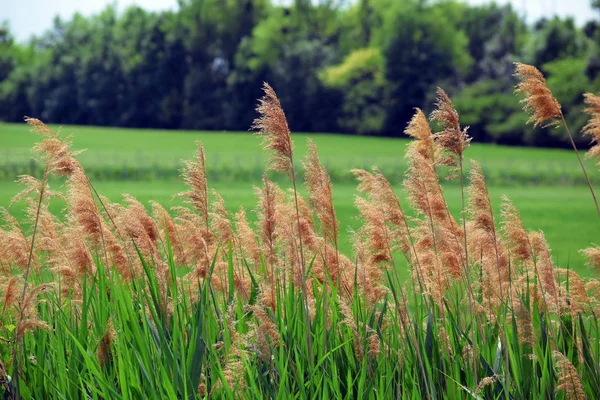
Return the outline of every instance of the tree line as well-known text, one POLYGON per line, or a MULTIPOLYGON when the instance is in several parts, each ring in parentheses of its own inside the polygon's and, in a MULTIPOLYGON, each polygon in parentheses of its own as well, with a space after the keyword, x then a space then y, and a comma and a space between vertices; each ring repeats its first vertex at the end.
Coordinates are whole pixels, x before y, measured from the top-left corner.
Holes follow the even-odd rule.
MULTIPOLYGON (((15 41, 6 22, 0 30, 0 121, 21 121, 26 114, 51 123, 173 129, 247 130, 256 114, 254 110, 263 80, 275 87, 294 131, 351 133, 365 135, 401 136, 415 106, 430 110, 437 86, 442 86, 452 97, 474 140, 507 144, 557 146, 568 145, 561 131, 534 128, 525 125, 527 118, 513 92, 513 62, 520 61, 540 67, 575 132, 584 125, 582 92, 600 92, 600 21, 595 14, 582 28, 568 18, 541 19, 530 26, 512 7, 493 4, 473 6, 457 1, 398 0, 295 0, 285 3, 267 0, 180 0, 177 11, 150 12, 134 5, 120 14, 112 5, 90 18, 77 14, 67 21, 55 17, 53 28, 23 44, 15 41)), ((593 7, 600 8, 600 1, 593 0, 593 7)), ((578 136, 581 145, 589 140, 578 136)))

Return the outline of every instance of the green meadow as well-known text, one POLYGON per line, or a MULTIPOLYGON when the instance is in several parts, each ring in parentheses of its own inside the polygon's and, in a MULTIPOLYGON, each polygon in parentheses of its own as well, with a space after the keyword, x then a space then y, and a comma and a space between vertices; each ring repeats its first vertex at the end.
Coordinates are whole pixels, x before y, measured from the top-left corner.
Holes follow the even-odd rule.
MULTIPOLYGON (((250 212, 257 206, 252 187, 259 184, 268 157, 261 149, 261 139, 249 133, 146 130, 97 127, 66 126, 61 128, 62 135, 73 134, 74 149, 87 149, 79 157, 99 192, 113 201, 120 201, 123 193, 131 194, 147 205, 152 199, 167 207, 181 204, 173 195, 185 189, 177 176, 184 161, 193 157, 196 140, 203 141, 206 151, 209 185, 220 193, 232 212, 243 206, 250 212)), ((598 224, 591 196, 582 181, 582 175, 573 152, 565 150, 507 147, 473 143, 467 152, 467 158, 480 162, 486 175, 491 196, 497 212, 503 195, 510 197, 519 209, 528 230, 543 230, 552 249, 557 265, 574 269, 584 276, 592 276, 578 250, 598 241, 598 224)), ((341 224, 340 231, 343 251, 350 255, 349 230, 359 226, 354 201, 356 186, 349 169, 377 166, 385 173, 403 199, 401 183, 405 168, 404 153, 409 140, 322 134, 293 134, 298 166, 306 151, 306 140, 309 136, 316 142, 323 163, 332 175, 336 211, 341 224)), ((31 146, 39 139, 23 124, 0 124, 0 206, 8 207, 12 196, 20 190, 14 180, 19 173, 41 173, 32 158, 31 146)), ((454 182, 444 183, 446 197, 453 213, 459 219, 461 206, 460 187, 454 182)), ((600 185, 600 176, 593 162, 586 162, 592 180, 600 185)), ((22 220, 24 204, 18 203, 9 207, 11 213, 22 220)), ((51 208, 58 213, 64 205, 56 199, 51 208)), ((54 182, 54 188, 60 187, 60 182, 54 182)), ((255 216, 248 212, 250 220, 255 216)))

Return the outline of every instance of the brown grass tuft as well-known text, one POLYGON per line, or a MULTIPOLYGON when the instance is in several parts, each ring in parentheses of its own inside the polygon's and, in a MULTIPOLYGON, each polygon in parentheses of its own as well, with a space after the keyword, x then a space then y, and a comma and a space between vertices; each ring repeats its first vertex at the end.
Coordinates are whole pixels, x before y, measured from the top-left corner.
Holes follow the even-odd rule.
POLYGON ((80 164, 75 158, 81 151, 75 152, 71 150, 71 144, 69 139, 61 139, 58 133, 51 129, 41 121, 35 118, 25 117, 25 122, 31 126, 33 131, 44 138, 41 142, 36 144, 32 149, 41 154, 43 160, 46 164, 47 174, 55 174, 61 176, 69 176, 75 172, 83 170, 80 164))
POLYGON ((20 275, 15 275, 0 284, 0 293, 3 293, 1 298, 2 300, 2 310, 1 308, 0 316, 4 314, 8 308, 17 305, 19 292, 22 288, 22 279, 20 275))
POLYGON ((265 82, 263 86, 264 96, 260 99, 257 108, 257 112, 261 115, 253 122, 252 129, 258 130, 258 134, 263 135, 263 141, 264 149, 271 151, 271 155, 269 169, 283 173, 293 179, 294 170, 293 163, 293 145, 291 139, 291 133, 289 129, 286 117, 275 92, 270 85, 265 82))
MULTIPOLYGON (((584 93, 584 101, 587 106, 584 110, 584 112, 591 116, 583 130, 584 134, 592 137, 591 143, 593 144, 586 156, 588 158, 600 158, 600 96, 590 93, 584 93)), ((597 164, 600 164, 599 160, 597 164)))
POLYGON ((102 366, 106 365, 113 357, 111 350, 111 345, 116 338, 116 332, 112 323, 112 320, 109 320, 106 326, 104 334, 101 338, 98 346, 97 355, 99 363, 102 366))
POLYGON ((541 72, 535 67, 530 65, 519 63, 515 63, 515 75, 519 81, 515 89, 515 93, 524 94, 525 98, 521 102, 525 104, 523 109, 531 116, 528 122, 533 122, 534 126, 542 125, 545 121, 547 126, 558 125, 562 116, 561 107, 557 100, 553 96, 551 92, 547 86, 546 81, 541 72))
POLYGON ((283 201, 284 194, 276 184, 269 180, 266 174, 263 177, 263 188, 255 187, 255 192, 259 201, 256 211, 258 218, 259 233, 261 245, 261 249, 264 255, 268 274, 272 274, 272 269, 276 261, 276 239, 278 235, 276 227, 277 225, 277 204, 283 201))
POLYGON ((443 130, 434 134, 434 139, 446 156, 439 160, 437 163, 455 168, 451 170, 452 174, 447 179, 452 179, 456 177, 456 173, 462 172, 457 168, 461 162, 465 150, 469 147, 471 139, 467 134, 468 128, 462 129, 460 125, 458 112, 455 109, 450 99, 443 89, 437 88, 436 109, 430 114, 430 119, 439 123, 443 130))
POLYGON ((27 288, 23 300, 19 306, 20 310, 16 325, 16 335, 17 341, 23 338, 24 334, 39 329, 50 329, 50 325, 46 322, 39 319, 39 315, 37 309, 38 301, 38 297, 45 292, 53 288, 54 284, 41 284, 31 288, 27 288))
POLYGON ((583 400, 587 399, 584 389, 577 371, 571 362, 559 351, 553 351, 553 357, 556 363, 556 367, 558 371, 558 382, 557 391, 561 391, 565 393, 565 398, 569 400, 583 400))
POLYGON ((243 260, 253 264, 256 269, 261 265, 261 258, 260 249, 258 245, 258 240, 257 236, 249 224, 246 218, 246 214, 244 208, 240 206, 239 210, 235 215, 236 236, 238 245, 242 253, 243 260))
POLYGON ((178 194, 178 196, 185 198, 187 203, 193 207, 199 212, 203 219, 205 229, 209 229, 209 216, 208 193, 208 189, 205 162, 205 157, 204 148, 201 142, 197 141, 196 143, 198 147, 194 160, 190 161, 186 161, 182 173, 183 181, 190 190, 178 194))
POLYGON ((338 244, 338 223, 333 204, 332 188, 329 175, 325 169, 320 163, 316 146, 313 141, 309 139, 307 143, 308 149, 308 154, 304 163, 305 171, 305 184, 310 195, 310 203, 319 221, 321 232, 326 241, 334 245, 337 250, 338 244))
POLYGON ((427 118, 421 109, 417 108, 405 131, 406 134, 414 139, 410 145, 413 148, 426 159, 435 164, 438 157, 438 151, 427 118))
POLYGON ((585 249, 582 249, 581 252, 587 260, 587 266, 596 270, 600 272, 600 246, 594 244, 593 246, 585 249))
POLYGON ((508 247, 511 259, 522 262, 530 262, 533 256, 528 235, 518 211, 514 204, 508 197, 504 196, 503 195, 501 207, 501 215, 502 219, 501 230, 507 242, 508 247))

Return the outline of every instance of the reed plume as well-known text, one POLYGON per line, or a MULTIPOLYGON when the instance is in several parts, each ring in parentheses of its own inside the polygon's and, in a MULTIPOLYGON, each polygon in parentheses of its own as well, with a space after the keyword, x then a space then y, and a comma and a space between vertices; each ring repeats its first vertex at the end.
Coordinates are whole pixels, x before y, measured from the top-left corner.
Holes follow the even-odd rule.
POLYGON ((266 362, 270 362, 273 351, 271 350, 280 346, 281 342, 281 337, 276 325, 266 310, 266 305, 260 303, 246 307, 251 311, 256 322, 251 324, 254 328, 252 334, 251 339, 255 347, 255 350, 259 358, 266 362))
POLYGON ((310 195, 310 203, 319 221, 321 232, 326 241, 334 245, 337 254, 338 244, 338 224, 333 204, 333 200, 332 187, 329 175, 320 162, 316 145, 310 138, 307 142, 308 152, 305 163, 303 163, 305 170, 305 184, 310 195))
POLYGON ((38 119, 34 118, 25 117, 25 122, 32 127, 32 131, 38 135, 42 136, 43 140, 34 146, 33 150, 41 155, 42 159, 46 166, 46 174, 49 175, 55 174, 59 176, 69 176, 77 171, 82 170, 81 164, 75 157, 83 151, 72 151, 69 138, 64 139, 60 138, 59 133, 51 129, 38 119))
MULTIPOLYGON (((296 174, 293 159, 293 144, 291 140, 291 134, 286 117, 279 100, 274 90, 265 82, 263 86, 264 96, 260 98, 257 108, 260 117, 255 120, 252 126, 259 134, 264 136, 263 143, 264 149, 270 151, 271 155, 268 169, 283 173, 289 177, 293 185, 293 189, 295 204, 299 243, 300 261, 302 272, 301 280, 302 282, 302 289, 304 293, 308 331, 310 332, 311 328, 306 279, 306 269, 302 237, 297 185, 296 182, 296 174)), ((312 342, 311 335, 307 334, 308 350, 310 358, 312 359, 312 342)))
POLYGON ((261 265, 261 255, 257 236, 247 221, 244 206, 240 206, 239 210, 235 215, 236 238, 239 247, 242 253, 243 259, 250 262, 257 268, 261 265))
POLYGON ((116 331, 113 325, 112 320, 108 320, 104 333, 99 342, 97 353, 98 362, 101 366, 105 366, 113 358, 113 354, 111 350, 111 344, 115 341, 116 337, 116 331))
POLYGON ((530 242, 536 258, 535 262, 539 280, 538 284, 545 299, 545 304, 549 303, 555 306, 556 310, 560 310, 558 287, 554 274, 554 265, 551 256, 551 252, 543 233, 538 231, 539 232, 532 232, 530 236, 530 242))
POLYGON ((271 153, 268 169, 286 174, 290 179, 295 180, 295 175, 293 163, 293 145, 291 139, 291 133, 289 129, 286 117, 279 100, 275 92, 270 85, 265 82, 263 86, 264 96, 259 99, 259 103, 256 110, 261 116, 254 120, 252 127, 258 134, 263 136, 263 148, 271 153))
POLYGON ((595 270, 600 272, 600 246, 594 244, 593 246, 585 249, 582 249, 581 252, 587 260, 586 265, 591 268, 595 269, 595 270))
POLYGON ((547 86, 546 81, 542 73, 535 67, 530 65, 519 63, 515 63, 515 75, 519 82, 515 88, 515 92, 525 96, 521 101, 524 105, 524 111, 531 115, 528 122, 533 123, 535 127, 543 124, 546 122, 545 126, 550 126, 559 124, 562 116, 561 106, 553 96, 550 90, 547 86))
POLYGON ((422 156, 434 165, 439 157, 440 153, 439 147, 435 144, 433 135, 426 116, 421 109, 416 108, 414 114, 405 130, 405 134, 415 139, 411 142, 410 146, 422 156))
POLYGON ((559 294, 561 302, 561 307, 566 307, 571 315, 575 318, 580 313, 584 313, 586 309, 590 306, 590 296, 588 295, 585 283, 578 273, 572 270, 561 268, 555 268, 554 271, 556 280, 559 287, 559 294))
POLYGON ((519 343, 526 346, 532 347, 535 342, 535 332, 532 320, 531 310, 529 309, 521 298, 519 298, 515 307, 514 315, 515 315, 517 323, 517 332, 519 343))
POLYGON ((2 293, 1 300, 2 298, 2 308, 0 314, 0 316, 3 316, 7 309, 11 307, 16 306, 18 302, 18 293, 22 286, 22 279, 20 275, 13 275, 13 276, 4 280, 0 285, 0 293, 2 293))
POLYGON ((469 236, 471 244, 470 251, 473 258, 477 259, 478 253, 482 264, 482 282, 487 293, 484 298, 495 301, 495 307, 503 302, 508 290, 509 278, 508 265, 509 261, 502 242, 497 233, 492 204, 481 168, 476 162, 472 161, 472 167, 469 174, 471 184, 467 189, 468 197, 467 212, 472 223, 469 236))
POLYGON ((151 201, 152 209, 152 215, 156 223, 158 228, 160 228, 161 240, 165 243, 169 242, 171 245, 174 252, 174 256, 175 262, 179 265, 186 265, 185 253, 180 239, 180 234, 174 220, 166 209, 161 205, 155 201, 151 201))
POLYGON ((68 188, 67 196, 70 215, 73 219, 77 221, 83 232, 95 245, 102 245, 102 240, 103 224, 102 219, 92 193, 88 184, 88 179, 83 171, 79 170, 71 175, 67 183, 68 188))
POLYGON ((458 112, 455 109, 450 99, 443 89, 437 88, 437 96, 435 104, 436 108, 430 115, 430 119, 439 123, 443 130, 434 134, 434 139, 445 155, 438 163, 452 167, 452 173, 447 179, 454 179, 459 172, 462 180, 462 163, 464 151, 469 147, 471 139, 466 132, 468 128, 462 129, 460 125, 458 112))
POLYGON ((278 235, 276 228, 277 224, 276 213, 277 204, 283 201, 283 193, 277 185, 270 181, 266 173, 263 177, 263 188, 255 187, 255 192, 259 202, 256 212, 258 217, 259 232, 261 245, 261 249, 264 255, 268 273, 270 278, 272 277, 272 269, 276 261, 276 239, 278 235))
POLYGON ((26 288, 25 293, 26 293, 19 305, 19 314, 16 325, 16 338, 19 342, 23 337, 25 333, 38 329, 49 329, 50 327, 48 323, 39 318, 39 314, 36 308, 38 304, 38 297, 42 294, 53 288, 53 284, 41 284, 31 288, 26 288))
POLYGON ((184 252, 184 256, 187 263, 195 267, 193 275, 197 278, 205 278, 208 273, 213 255, 214 236, 212 232, 204 227, 205 219, 197 213, 193 212, 187 208, 181 207, 175 209, 177 215, 175 219, 177 230, 179 233, 180 242, 184 252))
POLYGON ((224 200, 213 188, 212 193, 215 200, 213 201, 210 214, 211 218, 211 229, 218 237, 222 246, 226 246, 233 240, 234 234, 228 212, 225 206, 224 200))
POLYGON ((30 262, 36 269, 38 265, 37 255, 31 251, 31 246, 30 242, 23 232, 20 223, 4 208, 0 206, 0 214, 4 222, 4 229, 0 232, 2 235, 2 248, 0 248, 1 262, 6 265, 14 265, 20 269, 26 270, 30 262))
POLYGON ((569 400, 583 400, 587 399, 584 389, 577 371, 573 364, 559 351, 553 351, 552 355, 555 361, 558 372, 558 383, 557 390, 565 393, 565 398, 569 400))
MULTIPOLYGON (((546 126, 558 125, 562 123, 568 136, 570 142, 574 150, 592 196, 599 218, 600 216, 600 208, 592 185, 571 133, 561 110, 561 106, 551 93, 541 72, 533 66, 520 63, 515 63, 515 75, 519 81, 515 89, 516 93, 524 94, 525 98, 521 102, 525 104, 524 110, 531 115, 529 122, 533 122, 535 127, 546 122, 546 126)), ((595 105, 591 105, 592 112, 595 105)))
POLYGON ((502 221, 501 226, 501 230, 506 240, 511 258, 512 259, 524 263, 530 262, 533 256, 532 250, 529 241, 529 237, 522 220, 519 212, 512 201, 507 196, 502 196, 501 213, 502 221))
MULTIPOLYGON (((584 93, 584 101, 587 106, 583 111, 591 117, 583 129, 584 134, 592 137, 591 143, 594 145, 589 150, 586 155, 587 158, 600 158, 600 96, 590 93, 584 93)), ((600 164, 599 160, 597 164, 600 164)))
POLYGON ((202 142, 196 141, 197 151, 194 160, 185 161, 185 165, 181 173, 184 182, 189 190, 178 194, 178 196, 186 199, 185 202, 194 208, 199 212, 203 219, 205 229, 209 229, 209 210, 208 189, 205 162, 205 157, 204 148, 202 142))

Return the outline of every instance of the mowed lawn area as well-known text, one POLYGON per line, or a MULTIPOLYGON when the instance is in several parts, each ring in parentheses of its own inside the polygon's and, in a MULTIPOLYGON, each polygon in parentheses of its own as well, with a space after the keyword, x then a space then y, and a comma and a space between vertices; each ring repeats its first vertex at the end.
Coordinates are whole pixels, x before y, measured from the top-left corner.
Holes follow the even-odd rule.
MULTIPOLYGON (((126 168, 133 171, 137 168, 172 170, 172 174, 164 179, 128 176, 116 181, 113 173, 108 179, 98 178, 93 180, 99 192, 114 201, 120 201, 123 193, 131 194, 148 206, 150 200, 157 201, 167 207, 181 203, 172 196, 185 188, 176 176, 183 160, 193 158, 196 140, 202 140, 206 150, 209 185, 222 195, 230 211, 236 211, 240 205, 245 207, 251 220, 257 203, 252 186, 261 184, 260 177, 266 165, 267 155, 261 150, 260 139, 250 133, 168 131, 68 126, 61 129, 62 134, 73 134, 74 149, 88 149, 79 156, 85 168, 102 170, 126 168), (245 174, 238 174, 235 170, 245 170, 245 174)), ((517 206, 528 229, 544 231, 558 265, 575 269, 584 276, 592 276, 594 272, 585 267, 579 250, 600 241, 600 223, 587 187, 582 184, 582 176, 573 151, 506 147, 474 143, 467 151, 467 159, 474 159, 482 165, 488 179, 490 193, 498 214, 501 196, 508 195, 517 206)), ((293 134, 297 163, 304 157, 307 137, 312 137, 317 144, 323 163, 331 170, 334 181, 334 199, 340 226, 342 249, 348 255, 351 251, 349 230, 360 226, 354 206, 356 187, 348 172, 352 168, 366 168, 377 164, 389 177, 403 200, 401 180, 405 170, 404 152, 409 140, 317 134, 313 135, 293 134)), ((32 155, 30 148, 39 139, 23 124, 0 124, 0 168, 5 167, 5 178, 0 181, 0 206, 8 207, 10 200, 19 188, 10 175, 14 165, 28 165, 32 155)), ((460 219, 461 199, 460 187, 454 183, 444 183, 446 198, 454 215, 460 219)), ((600 176, 593 162, 585 163, 600 192, 600 176)), ((24 203, 12 205, 9 209, 17 218, 22 219, 24 203)), ((56 200, 51 209, 58 213, 64 205, 56 200)), ((55 190, 61 182, 55 182, 55 190)))

